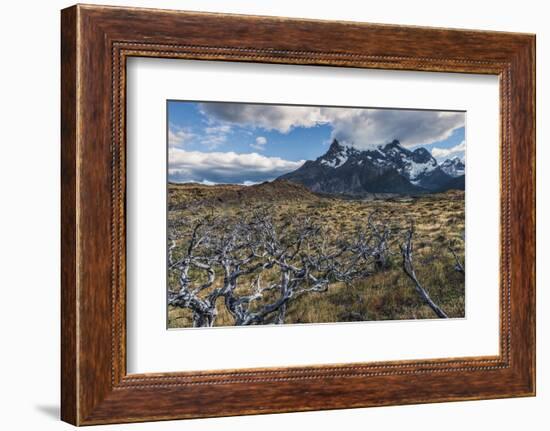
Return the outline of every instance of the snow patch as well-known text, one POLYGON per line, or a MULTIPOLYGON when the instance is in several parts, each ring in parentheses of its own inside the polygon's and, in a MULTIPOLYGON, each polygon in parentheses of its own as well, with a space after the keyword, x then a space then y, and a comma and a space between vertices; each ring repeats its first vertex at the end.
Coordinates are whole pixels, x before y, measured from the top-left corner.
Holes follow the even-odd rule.
POLYGON ((409 178, 413 184, 415 184, 414 180, 415 180, 421 175, 425 173, 433 171, 437 166, 437 163, 433 159, 425 163, 417 163, 411 160, 408 165, 404 168, 407 173, 409 178))
POLYGON ((448 159, 444 161, 441 165, 442 170, 447 174, 453 177, 461 176, 465 174, 465 166, 461 159, 457 157, 453 157, 452 159, 448 159))
POLYGON ((331 160, 329 160, 323 159, 319 162, 324 165, 332 168, 336 168, 342 165, 347 161, 349 157, 346 154, 340 153, 336 155, 336 157, 331 160))

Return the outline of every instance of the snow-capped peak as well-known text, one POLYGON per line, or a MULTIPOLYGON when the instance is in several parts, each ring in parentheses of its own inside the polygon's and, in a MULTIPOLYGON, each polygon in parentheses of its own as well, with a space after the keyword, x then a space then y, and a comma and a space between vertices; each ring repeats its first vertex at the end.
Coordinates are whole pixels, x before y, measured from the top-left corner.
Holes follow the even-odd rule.
MULTIPOLYGON (((410 150, 402 146, 397 139, 383 145, 366 147, 368 148, 360 151, 353 143, 343 143, 333 140, 327 152, 315 160, 308 161, 295 171, 284 175, 279 178, 302 183, 315 192, 332 193, 361 194, 368 192, 399 193, 439 192, 454 189, 464 190, 464 182, 457 181, 451 182, 451 175, 458 177, 464 172, 464 164, 459 160, 445 162, 447 167, 453 165, 452 175, 445 172, 427 149, 423 147, 410 150)), ((363 144, 359 148, 365 148, 363 144)))
POLYGON ((378 151, 384 154, 386 159, 397 169, 399 173, 405 176, 414 184, 418 183, 418 178, 422 175, 430 172, 437 168, 437 162, 426 149, 421 147, 411 151, 403 147, 398 140, 394 140, 384 145, 379 147, 378 151))
POLYGON ((322 156, 318 160, 322 165, 327 166, 332 168, 336 168, 341 166, 346 163, 350 156, 359 152, 351 146, 345 146, 341 144, 335 139, 334 139, 328 151, 322 156))
POLYGON ((327 168, 336 169, 340 168, 344 165, 351 167, 355 166, 363 168, 373 167, 377 169, 394 169, 414 185, 419 185, 424 182, 427 176, 434 174, 439 175, 435 171, 440 168, 442 172, 454 178, 464 175, 465 167, 463 162, 458 158, 448 159, 441 166, 426 148, 420 147, 410 150, 402 146, 399 141, 395 140, 368 150, 360 151, 351 145, 339 143, 335 138, 331 144, 329 150, 322 156, 317 159, 318 163, 327 168))
POLYGON ((465 174, 465 165, 461 159, 457 157, 453 157, 452 159, 447 159, 440 165, 442 170, 448 175, 455 177, 461 176, 465 174))

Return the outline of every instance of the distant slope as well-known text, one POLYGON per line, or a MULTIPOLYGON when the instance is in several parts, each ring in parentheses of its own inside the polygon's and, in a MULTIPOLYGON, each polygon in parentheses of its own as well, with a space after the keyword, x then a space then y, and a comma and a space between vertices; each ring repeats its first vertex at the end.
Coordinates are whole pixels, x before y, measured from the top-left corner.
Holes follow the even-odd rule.
POLYGON ((442 191, 453 190, 465 190, 465 175, 461 175, 461 176, 454 177, 446 183, 442 191))
POLYGON ((321 198, 301 184, 283 180, 277 180, 270 182, 266 182, 250 186, 229 184, 211 185, 205 185, 197 183, 186 183, 182 184, 168 183, 168 202, 169 210, 184 209, 191 207, 207 206, 214 205, 234 204, 243 202, 252 203, 256 202, 301 201, 316 201, 321 198))

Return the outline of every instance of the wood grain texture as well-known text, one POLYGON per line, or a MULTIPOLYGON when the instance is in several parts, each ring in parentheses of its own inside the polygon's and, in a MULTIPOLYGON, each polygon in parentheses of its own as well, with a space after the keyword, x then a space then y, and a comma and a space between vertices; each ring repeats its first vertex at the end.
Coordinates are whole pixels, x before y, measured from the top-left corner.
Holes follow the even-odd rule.
POLYGON ((535 390, 535 186, 534 98, 535 40, 533 35, 276 18, 77 5, 62 12, 62 419, 76 425, 295 411, 533 395, 535 390), (280 368, 127 375, 125 351, 125 185, 126 58, 136 56, 213 60, 493 74, 500 76, 501 132, 501 345, 498 357, 441 358, 431 360, 280 368))
POLYGON ((61 175, 61 253, 62 257, 61 276, 62 289, 61 294, 61 311, 62 315, 61 338, 61 417, 66 421, 73 423, 77 422, 78 399, 77 390, 77 340, 76 257, 76 215, 77 211, 76 200, 76 117, 77 91, 76 86, 77 43, 76 8, 68 9, 62 16, 61 35, 61 175))

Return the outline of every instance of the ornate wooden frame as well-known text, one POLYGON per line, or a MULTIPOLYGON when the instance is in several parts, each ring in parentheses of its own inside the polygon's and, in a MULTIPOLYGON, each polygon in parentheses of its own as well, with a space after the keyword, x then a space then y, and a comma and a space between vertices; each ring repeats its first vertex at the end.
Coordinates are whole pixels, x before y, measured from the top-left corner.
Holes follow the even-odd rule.
POLYGON ((278 18, 79 5, 62 10, 61 44, 62 48, 62 337, 62 419, 76 425, 359 407, 535 395, 535 35, 278 18), (492 74, 500 76, 501 136, 501 332, 500 352, 498 356, 302 367, 127 375, 125 362, 125 64, 129 56, 137 56, 213 60, 492 74))

